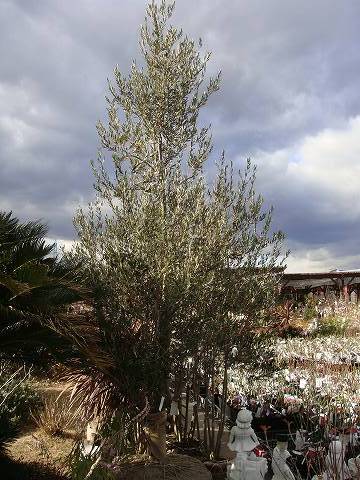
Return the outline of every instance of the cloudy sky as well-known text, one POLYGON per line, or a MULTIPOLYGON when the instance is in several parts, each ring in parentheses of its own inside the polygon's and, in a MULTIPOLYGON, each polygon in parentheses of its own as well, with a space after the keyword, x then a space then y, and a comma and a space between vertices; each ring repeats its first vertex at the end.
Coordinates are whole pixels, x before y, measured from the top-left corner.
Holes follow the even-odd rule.
MULTIPOLYGON (((317 271, 327 269, 360 267, 360 31, 360 1, 353 0, 178 0, 174 22, 195 38, 201 37, 205 46, 213 52, 209 71, 223 70, 222 90, 210 100, 205 119, 212 123, 216 150, 225 149, 229 157, 239 164, 250 155, 258 165, 258 189, 275 208, 274 223, 287 233, 287 246, 293 251, 288 263, 288 271, 317 271)), ((68 244, 75 236, 71 220, 76 207, 92 199, 92 180, 88 161, 97 156, 98 140, 94 124, 105 115, 106 80, 117 63, 123 72, 127 72, 132 58, 138 58, 138 25, 142 23, 146 0, 0 0, 0 210, 11 210, 21 218, 43 218, 49 225, 51 237, 68 244)))

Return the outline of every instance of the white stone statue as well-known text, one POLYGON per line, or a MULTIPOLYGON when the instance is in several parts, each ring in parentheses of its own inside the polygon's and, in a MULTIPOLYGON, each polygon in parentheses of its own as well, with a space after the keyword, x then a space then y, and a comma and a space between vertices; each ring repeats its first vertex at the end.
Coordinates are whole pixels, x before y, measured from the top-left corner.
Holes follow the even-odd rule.
POLYGON ((232 427, 230 434, 228 445, 229 449, 236 452, 241 454, 245 453, 246 455, 252 451, 255 447, 259 445, 259 441, 253 429, 251 428, 252 414, 249 410, 244 408, 239 411, 236 421, 236 426, 232 427))
POLYGON ((273 451, 272 458, 272 469, 274 474, 272 480, 295 480, 294 476, 286 462, 291 455, 287 449, 288 444, 287 441, 282 442, 278 441, 276 446, 273 451))
POLYGON ((227 478, 230 480, 263 480, 267 471, 267 460, 262 457, 257 457, 253 451, 246 458, 239 461, 233 461, 228 467, 227 478))
POLYGON ((231 430, 228 445, 229 449, 236 452, 236 457, 228 468, 227 476, 228 480, 262 480, 264 477, 267 470, 267 462, 265 458, 257 457, 253 452, 254 448, 260 444, 254 431, 251 427, 252 413, 245 408, 240 410, 237 416, 236 425, 231 430))
POLYGON ((354 458, 350 458, 348 461, 348 466, 350 471, 351 477, 351 478, 355 480, 359 480, 360 478, 360 455, 358 455, 358 456, 354 458))
POLYGON ((330 444, 328 453, 326 457, 325 462, 326 470, 323 476, 324 480, 345 480, 351 477, 351 473, 344 460, 345 454, 345 449, 343 443, 339 440, 333 440, 330 444))

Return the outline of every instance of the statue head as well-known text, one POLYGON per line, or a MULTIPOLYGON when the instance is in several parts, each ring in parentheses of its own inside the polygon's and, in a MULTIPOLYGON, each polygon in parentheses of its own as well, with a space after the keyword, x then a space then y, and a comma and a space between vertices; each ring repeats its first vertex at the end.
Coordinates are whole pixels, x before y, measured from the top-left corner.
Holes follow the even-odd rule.
POLYGON ((252 413, 248 410, 246 408, 242 408, 239 412, 237 416, 236 423, 239 428, 246 429, 250 427, 253 416, 252 418, 252 413))

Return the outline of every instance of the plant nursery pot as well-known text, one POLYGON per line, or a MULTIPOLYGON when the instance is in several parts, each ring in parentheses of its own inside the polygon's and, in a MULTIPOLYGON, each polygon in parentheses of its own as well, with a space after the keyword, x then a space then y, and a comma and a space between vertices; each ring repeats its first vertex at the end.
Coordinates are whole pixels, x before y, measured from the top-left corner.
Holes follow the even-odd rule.
POLYGON ((166 456, 166 427, 167 415, 166 411, 150 414, 147 417, 147 423, 145 428, 150 454, 158 460, 162 462, 166 456))
MULTIPOLYGON (((197 459, 183 455, 170 454, 166 456, 165 460, 162 464, 155 460, 144 462, 135 462, 126 464, 122 464, 120 468, 115 475, 116 480, 189 480, 212 480, 212 475, 204 465, 197 459)), ((217 478, 223 480, 224 476, 217 478)))

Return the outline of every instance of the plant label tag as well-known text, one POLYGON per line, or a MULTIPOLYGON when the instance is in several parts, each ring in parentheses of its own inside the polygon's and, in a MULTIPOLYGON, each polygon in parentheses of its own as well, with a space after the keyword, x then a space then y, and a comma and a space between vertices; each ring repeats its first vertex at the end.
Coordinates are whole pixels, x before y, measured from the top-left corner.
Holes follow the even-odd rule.
POLYGON ((159 411, 162 411, 163 406, 165 398, 166 397, 162 396, 161 399, 159 407, 159 411))
POLYGON ((178 416, 179 414, 179 412, 178 403, 174 401, 171 402, 170 411, 170 415, 173 416, 178 416))

